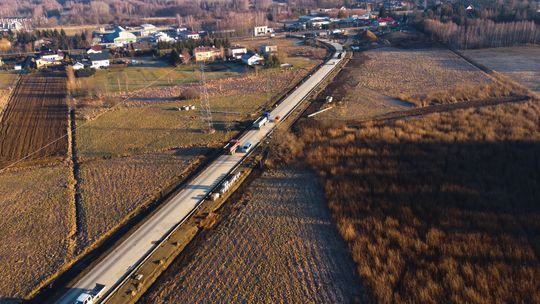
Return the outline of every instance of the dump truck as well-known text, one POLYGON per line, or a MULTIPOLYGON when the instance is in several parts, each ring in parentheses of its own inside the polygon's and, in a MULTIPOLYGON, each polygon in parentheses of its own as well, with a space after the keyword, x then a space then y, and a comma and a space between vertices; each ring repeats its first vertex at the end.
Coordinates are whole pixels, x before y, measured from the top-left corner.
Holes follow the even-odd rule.
POLYGON ((231 139, 224 148, 225 152, 226 150, 228 154, 231 155, 235 154, 240 144, 240 141, 237 139, 231 139))
POLYGON ((91 290, 87 290, 80 294, 75 302, 75 304, 96 304, 103 294, 105 290, 106 285, 96 283, 95 287, 91 290))

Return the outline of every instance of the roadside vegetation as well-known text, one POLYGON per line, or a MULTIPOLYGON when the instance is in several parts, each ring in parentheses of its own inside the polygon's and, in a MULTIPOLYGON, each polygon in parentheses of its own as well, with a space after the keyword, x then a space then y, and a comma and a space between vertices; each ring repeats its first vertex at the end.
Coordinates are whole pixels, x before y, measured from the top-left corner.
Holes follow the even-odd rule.
POLYGON ((288 133, 276 141, 283 143, 278 161, 291 161, 289 154, 306 161, 320 176, 329 205, 341 235, 347 241, 363 283, 375 301, 381 303, 409 302, 414 303, 496 303, 500 302, 539 303, 540 250, 539 227, 540 219, 540 105, 535 99, 527 102, 433 114, 421 118, 376 124, 366 123, 357 128, 333 122, 307 121, 300 125, 297 136, 288 133))

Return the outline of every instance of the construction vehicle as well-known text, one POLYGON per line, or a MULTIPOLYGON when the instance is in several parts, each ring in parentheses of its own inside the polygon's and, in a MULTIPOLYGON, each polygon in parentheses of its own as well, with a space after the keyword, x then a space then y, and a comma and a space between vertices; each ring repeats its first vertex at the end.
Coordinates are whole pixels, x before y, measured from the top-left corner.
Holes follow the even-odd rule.
POLYGON ((96 283, 95 287, 91 290, 88 290, 79 295, 79 296, 75 302, 75 304, 93 304, 97 303, 100 298, 103 294, 105 290, 106 285, 96 283))

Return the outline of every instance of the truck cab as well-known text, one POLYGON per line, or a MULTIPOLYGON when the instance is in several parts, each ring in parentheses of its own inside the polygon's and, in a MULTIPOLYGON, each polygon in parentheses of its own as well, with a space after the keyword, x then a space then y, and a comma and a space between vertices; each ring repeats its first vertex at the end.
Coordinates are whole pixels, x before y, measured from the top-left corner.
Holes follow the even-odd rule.
POLYGON ((75 302, 75 304, 90 304, 94 303, 92 295, 87 293, 82 293, 77 299, 75 302))

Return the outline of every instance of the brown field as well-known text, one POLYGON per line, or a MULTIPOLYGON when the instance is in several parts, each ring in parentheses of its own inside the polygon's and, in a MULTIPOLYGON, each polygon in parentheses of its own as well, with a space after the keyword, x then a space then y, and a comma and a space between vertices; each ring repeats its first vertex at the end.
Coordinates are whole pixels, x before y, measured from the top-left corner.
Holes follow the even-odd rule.
POLYGON ((540 46, 521 46, 519 47, 509 47, 493 48, 473 50, 467 50, 463 53, 472 58, 477 62, 491 69, 502 73, 512 78, 532 90, 540 92, 540 46))
POLYGON ((350 303, 361 298, 362 292, 358 278, 354 275, 354 266, 343 241, 339 236, 333 225, 321 191, 315 175, 305 170, 282 169, 266 172, 249 186, 228 217, 207 235, 205 239, 187 255, 181 257, 160 277, 139 303, 192 303, 197 302, 276 303, 280 302, 303 303, 350 303))
POLYGON ((146 204, 153 198, 159 197, 159 193, 178 179, 188 168, 199 160, 204 153, 203 149, 180 149, 172 151, 154 154, 144 154, 133 156, 108 159, 102 159, 83 161, 80 166, 81 212, 79 220, 81 224, 80 231, 80 240, 79 247, 83 249, 123 222, 134 210, 146 204))
POLYGON ((373 299, 379 303, 540 303, 540 273, 540 105, 537 100, 524 103, 503 105, 433 114, 420 119, 403 120, 377 125, 366 123, 356 130, 343 125, 312 121, 304 123, 296 139, 292 134, 280 142, 293 144, 282 148, 310 164, 318 172, 340 233, 347 241, 362 281, 373 299))
POLYGON ((406 103, 394 97, 388 95, 384 95, 384 91, 377 91, 361 85, 360 82, 363 76, 359 71, 366 60, 368 60, 366 56, 360 53, 354 53, 352 58, 325 90, 321 97, 332 96, 334 100, 334 104, 325 106, 333 106, 336 107, 317 116, 317 119, 337 119, 341 120, 360 119, 364 119, 394 111, 404 110, 412 107, 412 104, 406 103))
POLYGON ((33 74, 22 77, 12 94, 0 125, 0 165, 5 165, 26 157, 28 161, 48 157, 64 157, 68 148, 67 136, 60 138, 67 133, 68 119, 68 114, 66 102, 66 86, 65 77, 61 74, 33 74))
POLYGON ((72 187, 73 182, 70 177, 70 167, 65 165, 28 168, 7 171, 0 174, 0 208, 1 212, 0 229, 0 302, 12 298, 21 298, 27 294, 47 277, 59 269, 64 263, 72 258, 74 243, 72 237, 75 232, 75 218, 74 205, 69 202, 73 196, 72 187))
POLYGON ((309 57, 313 59, 323 59, 326 54, 326 50, 322 48, 316 48, 306 45, 302 44, 302 41, 300 40, 285 38, 269 38, 265 39, 248 39, 236 41, 233 41, 232 44, 236 44, 244 46, 249 49, 258 50, 260 45, 265 44, 274 45, 278 46, 278 52, 284 55, 291 57, 309 57))
POLYGON ((390 97, 408 101, 418 106, 424 106, 433 103, 445 103, 471 99, 479 99, 491 94, 503 94, 499 92, 493 92, 498 88, 488 76, 447 49, 410 49, 383 48, 364 52, 365 56, 362 63, 354 76, 347 82, 352 89, 348 91, 349 96, 344 96, 345 101, 361 99, 365 91, 369 94, 367 99, 374 99, 369 95, 382 94, 381 99, 390 97))

